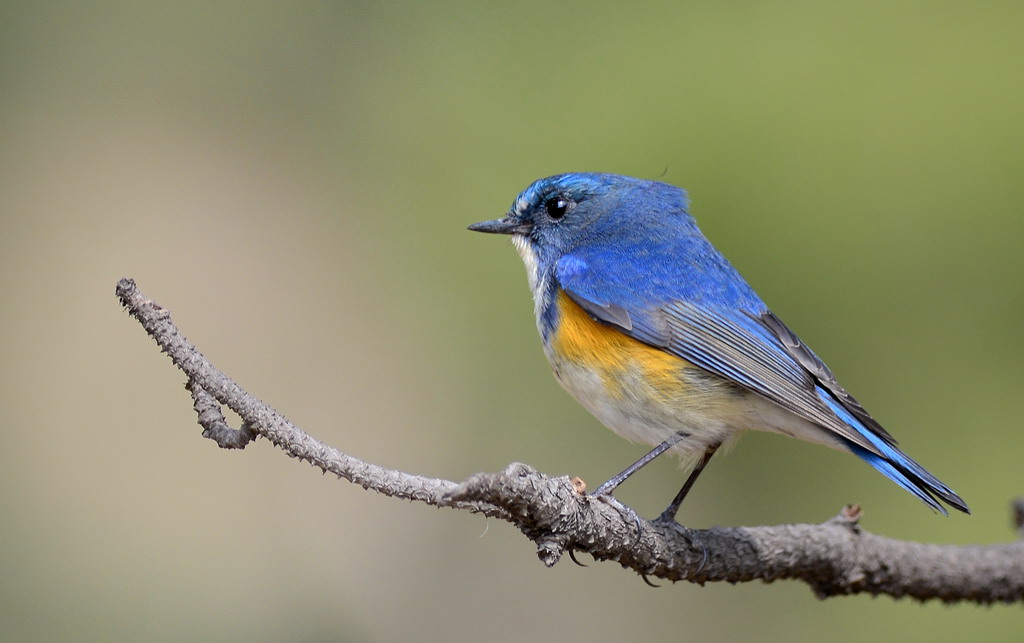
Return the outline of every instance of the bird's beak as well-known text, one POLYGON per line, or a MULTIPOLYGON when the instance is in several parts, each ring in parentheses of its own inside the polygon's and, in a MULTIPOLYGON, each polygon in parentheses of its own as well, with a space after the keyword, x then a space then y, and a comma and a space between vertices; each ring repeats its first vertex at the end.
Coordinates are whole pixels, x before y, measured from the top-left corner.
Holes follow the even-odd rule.
POLYGON ((502 219, 498 219, 480 222, 468 226, 468 230, 494 234, 526 234, 531 230, 532 226, 528 223, 507 217, 502 219))

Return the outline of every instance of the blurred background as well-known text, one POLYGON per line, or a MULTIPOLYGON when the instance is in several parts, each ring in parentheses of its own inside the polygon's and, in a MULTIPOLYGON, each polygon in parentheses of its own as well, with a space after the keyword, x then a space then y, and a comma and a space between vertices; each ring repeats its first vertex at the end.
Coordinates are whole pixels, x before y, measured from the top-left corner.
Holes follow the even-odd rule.
MULTIPOLYGON (((503 522, 391 500, 324 476, 261 441, 241 452, 226 452, 200 437, 183 378, 113 298, 117 278, 132 276, 216 365, 312 434, 356 456, 391 467, 455 480, 522 460, 548 473, 580 475, 593 487, 646 451, 603 428, 558 388, 541 354, 523 267, 506 240, 466 232, 467 223, 501 216, 519 191, 536 178, 563 171, 606 171, 664 180, 687 188, 700 225, 783 319, 805 339, 911 454, 966 498, 975 515, 943 518, 851 456, 771 435, 751 435, 709 468, 681 513, 692 527, 826 521, 846 502, 863 502, 865 528, 892 537, 944 543, 991 543, 1013 539, 1007 503, 1023 491, 1020 387, 1024 380, 1024 189, 1023 3, 995 3, 623 3, 5 2, 0 5, 0 333, 3 449, 0 453, 0 639, 491 640, 1019 640, 1021 610, 853 597, 820 602, 800 583, 651 587, 613 564, 541 566, 529 542, 503 522)), ((683 478, 667 458, 626 483, 618 495, 647 517, 658 514, 683 478)))

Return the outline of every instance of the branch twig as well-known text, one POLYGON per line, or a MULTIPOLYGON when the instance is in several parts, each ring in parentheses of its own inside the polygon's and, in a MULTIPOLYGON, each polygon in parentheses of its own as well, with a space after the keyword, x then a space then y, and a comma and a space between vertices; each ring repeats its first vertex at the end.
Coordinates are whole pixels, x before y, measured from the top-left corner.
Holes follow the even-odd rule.
MULTIPOLYGON (((408 474, 365 462, 316 440, 215 368, 175 327, 168 312, 141 293, 132 279, 121 279, 115 292, 124 306, 184 374, 204 435, 224 448, 243 448, 257 436, 265 437, 288 454, 356 484, 385 495, 484 514, 510 522, 536 543, 540 560, 550 567, 567 551, 586 551, 599 560, 612 560, 643 575, 691 582, 797 579, 806 582, 820 598, 861 593, 983 603, 1024 601, 1024 541, 992 546, 946 546, 899 541, 867 533, 858 527, 859 508, 851 505, 826 523, 691 530, 681 526, 634 520, 635 514, 616 500, 587 496, 577 481, 544 475, 518 462, 496 474, 476 474, 462 483, 408 474), (219 406, 224 405, 243 418, 240 429, 230 428, 219 406)), ((1024 536, 1024 500, 1015 501, 1014 516, 1019 535, 1024 536)))

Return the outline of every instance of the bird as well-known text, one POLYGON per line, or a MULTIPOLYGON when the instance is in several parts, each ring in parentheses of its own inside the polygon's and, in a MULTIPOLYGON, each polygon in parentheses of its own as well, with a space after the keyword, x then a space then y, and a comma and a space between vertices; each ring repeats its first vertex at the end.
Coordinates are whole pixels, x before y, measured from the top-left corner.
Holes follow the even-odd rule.
POLYGON ((504 217, 472 224, 468 230, 509 236, 525 265, 544 352, 559 383, 598 420, 621 437, 655 447, 629 467, 597 488, 592 495, 610 497, 615 488, 647 463, 668 450, 692 465, 683 486, 657 520, 674 522, 683 500, 716 451, 750 429, 774 432, 854 454, 938 513, 949 515, 943 504, 970 514, 963 499, 899 448, 896 441, 839 382, 823 361, 770 310, 727 259, 706 239, 691 214, 685 190, 666 183, 606 173, 564 173, 537 180, 520 193, 504 217))

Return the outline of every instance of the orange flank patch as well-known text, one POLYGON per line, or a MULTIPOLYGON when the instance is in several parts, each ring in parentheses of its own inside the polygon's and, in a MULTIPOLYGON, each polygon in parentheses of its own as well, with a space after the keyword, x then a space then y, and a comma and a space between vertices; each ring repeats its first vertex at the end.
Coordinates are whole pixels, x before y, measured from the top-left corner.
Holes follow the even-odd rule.
POLYGON ((592 369, 598 373, 610 395, 620 399, 624 393, 623 378, 631 378, 635 386, 637 377, 656 393, 668 398, 677 397, 686 384, 681 371, 689 363, 660 349, 636 340, 617 330, 595 320, 560 289, 555 302, 559 313, 557 329, 552 338, 552 349, 558 359, 592 369))

